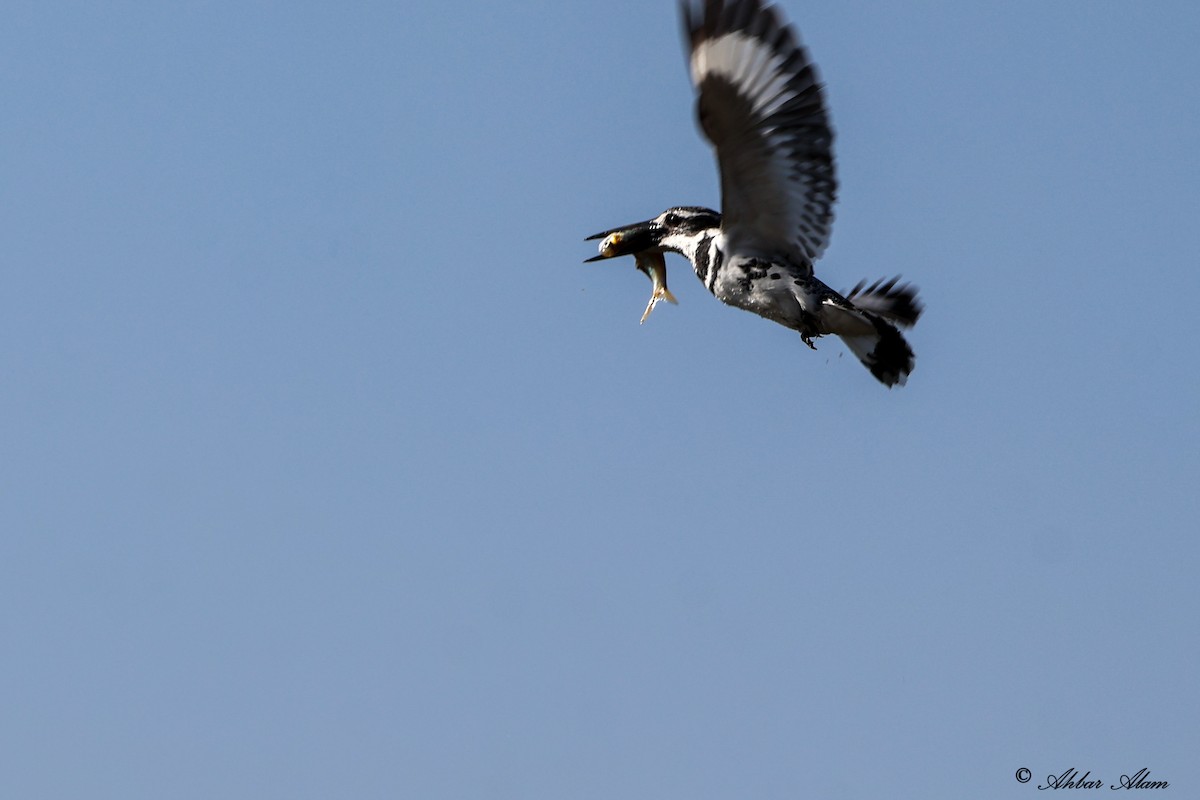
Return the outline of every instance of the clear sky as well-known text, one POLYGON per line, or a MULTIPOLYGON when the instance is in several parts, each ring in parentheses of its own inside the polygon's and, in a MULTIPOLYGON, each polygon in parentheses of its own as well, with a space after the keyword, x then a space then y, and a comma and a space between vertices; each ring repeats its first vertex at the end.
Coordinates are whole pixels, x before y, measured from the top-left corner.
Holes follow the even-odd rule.
POLYGON ((911 335, 918 365, 907 387, 886 391, 833 339, 811 353, 794 333, 714 301, 676 258, 669 279, 678 300, 637 325, 650 288, 629 259, 589 265, 587 235, 682 204, 720 205, 713 161, 694 124, 674 2, 240 3, 8 3, 0 33, 0 483, 0 796, 15 798, 734 798, 1034 798, 1047 775, 1077 768, 1111 784, 1145 766, 1179 798, 1200 796, 1200 499, 1200 365, 1195 304, 1200 294, 1200 7, 1188 2, 784 2, 827 83, 842 184, 832 244, 817 273, 837 289, 898 272, 921 287, 928 311, 911 335))

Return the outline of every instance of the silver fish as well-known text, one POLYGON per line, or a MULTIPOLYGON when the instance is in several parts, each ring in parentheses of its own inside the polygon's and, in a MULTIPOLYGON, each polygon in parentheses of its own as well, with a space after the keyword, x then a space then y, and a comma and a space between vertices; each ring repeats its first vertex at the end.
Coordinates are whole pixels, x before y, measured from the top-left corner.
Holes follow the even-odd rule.
POLYGON ((663 254, 656 252, 641 252, 635 254, 635 258, 637 269, 645 274, 652 281, 652 293, 647 306, 641 318, 640 323, 644 323, 656 305, 664 299, 673 304, 678 304, 677 300, 669 290, 666 283, 666 266, 663 254))
POLYGON ((665 259, 662 252, 652 249, 653 241, 649 224, 643 223, 619 229, 615 229, 590 236, 587 240, 602 239, 599 249, 599 255, 585 260, 585 264, 623 255, 634 255, 637 269, 645 274, 652 281, 652 294, 640 321, 644 323, 655 306, 664 299, 674 304, 679 303, 667 287, 665 259))

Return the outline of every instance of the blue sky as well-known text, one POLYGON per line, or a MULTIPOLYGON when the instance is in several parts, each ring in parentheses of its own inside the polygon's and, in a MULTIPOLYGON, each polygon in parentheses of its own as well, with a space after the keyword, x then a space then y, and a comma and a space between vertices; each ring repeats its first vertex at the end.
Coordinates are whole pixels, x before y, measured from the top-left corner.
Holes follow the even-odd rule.
POLYGON ((833 242, 817 273, 835 287, 897 273, 920 285, 928 310, 911 337, 919 362, 907 387, 887 392, 832 339, 809 352, 793 333, 713 301, 679 260, 669 264, 678 300, 638 326, 650 285, 627 260, 590 265, 584 236, 682 204, 720 205, 712 157, 694 127, 675 4, 619 1, 594 4, 12 3, 0 36, 0 215, 0 417, 3 796, 117 798, 575 798, 1032 797, 1047 775, 1074 767, 1112 783, 1144 766, 1184 797, 1198 789, 1200 358, 1195 344, 1200 190, 1200 10, 1183 2, 783 3, 827 81, 842 182, 833 242))

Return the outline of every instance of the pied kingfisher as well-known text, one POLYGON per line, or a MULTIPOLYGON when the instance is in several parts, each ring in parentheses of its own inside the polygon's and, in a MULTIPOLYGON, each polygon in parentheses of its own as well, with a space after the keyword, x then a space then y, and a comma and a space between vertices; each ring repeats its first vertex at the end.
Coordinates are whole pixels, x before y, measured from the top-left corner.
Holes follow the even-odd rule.
POLYGON ((860 284, 841 295, 813 276, 813 263, 828 247, 837 185, 832 151, 833 135, 816 69, 777 10, 759 0, 705 0, 702 10, 684 0, 682 12, 700 128, 715 150, 720 174, 722 213, 696 206, 672 207, 653 219, 605 231, 587 239, 601 239, 600 254, 587 262, 633 254, 638 268, 652 278, 655 287, 643 321, 660 299, 675 300, 666 289, 664 251, 686 256, 700 281, 717 299, 796 330, 811 349, 815 337, 837 334, 878 380, 888 386, 904 384, 915 363, 913 352, 896 326, 913 326, 923 309, 915 288, 892 279, 860 284))

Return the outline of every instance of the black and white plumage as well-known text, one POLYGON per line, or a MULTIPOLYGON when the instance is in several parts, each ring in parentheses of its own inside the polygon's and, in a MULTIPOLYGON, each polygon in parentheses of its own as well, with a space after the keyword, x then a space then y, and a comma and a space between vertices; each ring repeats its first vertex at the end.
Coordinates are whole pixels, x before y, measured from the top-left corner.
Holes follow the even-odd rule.
POLYGON ((898 328, 914 325, 923 309, 914 288, 895 279, 860 285, 846 294, 837 293, 813 275, 813 264, 825 251, 830 238, 837 187, 833 151, 833 134, 816 70, 775 7, 758 0, 704 0, 702 8, 685 0, 682 13, 699 125, 716 152, 721 184, 721 213, 695 206, 671 208, 653 219, 600 233, 600 254, 588 262, 633 253, 641 265, 649 253, 677 252, 687 258, 704 286, 718 299, 796 330, 811 348, 816 337, 837 334, 878 380, 889 386, 904 383, 914 367, 914 354, 898 328))

